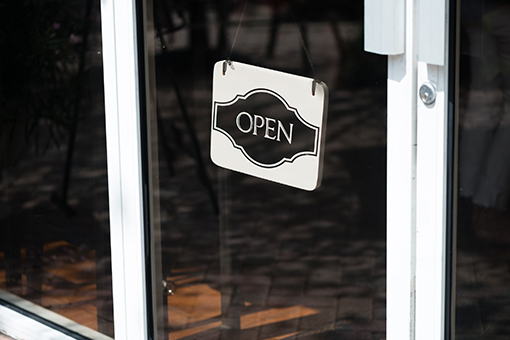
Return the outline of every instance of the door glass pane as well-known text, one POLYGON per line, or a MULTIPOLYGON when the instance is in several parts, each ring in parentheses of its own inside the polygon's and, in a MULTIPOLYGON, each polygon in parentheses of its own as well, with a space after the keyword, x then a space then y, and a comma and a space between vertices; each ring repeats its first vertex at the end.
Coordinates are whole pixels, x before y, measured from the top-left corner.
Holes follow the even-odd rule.
POLYGON ((508 213, 510 190, 510 5, 505 1, 462 1, 461 22, 460 99, 459 169, 458 237, 456 303, 456 333, 458 339, 505 339, 510 337, 510 218, 508 213))
POLYGON ((155 303, 158 307, 158 331, 161 339, 385 339, 386 241, 386 98, 387 58, 363 52, 363 1, 248 1, 243 14, 246 1, 181 1, 155 0, 153 6, 154 25, 153 58, 156 103, 150 125, 153 214, 155 303), (329 86, 329 109, 322 185, 312 193, 217 167, 210 159, 212 88, 213 64, 229 55, 234 39, 235 43, 231 57, 234 63, 239 62, 312 78, 313 74, 305 45, 317 76, 329 86), (162 297, 161 281, 171 293, 162 297), (242 22, 235 40, 241 17, 242 22))
POLYGON ((0 8, 0 253, 0 299, 11 301, 13 295, 39 305, 89 328, 113 337, 113 328, 106 154, 99 1, 85 0, 33 0, 29 1, 2 1, 0 8))

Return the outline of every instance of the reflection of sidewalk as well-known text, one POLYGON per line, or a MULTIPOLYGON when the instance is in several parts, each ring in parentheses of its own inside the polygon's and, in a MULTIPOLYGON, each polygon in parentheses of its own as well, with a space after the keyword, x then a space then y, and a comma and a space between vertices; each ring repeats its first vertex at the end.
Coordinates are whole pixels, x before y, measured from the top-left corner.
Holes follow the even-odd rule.
MULTIPOLYGON (((195 268, 179 271, 179 275, 167 278, 174 281, 179 286, 175 295, 168 298, 169 311, 170 339, 191 339, 193 335, 209 339, 219 337, 250 339, 271 339, 306 338, 320 339, 349 334, 357 339, 383 339, 385 331, 385 271, 383 258, 375 254, 341 257, 330 256, 326 267, 315 268, 306 260, 298 262, 294 261, 292 274, 283 268, 274 272, 270 270, 265 274, 251 277, 241 276, 232 278, 230 303, 225 316, 221 316, 221 292, 214 288, 222 278, 212 275, 205 275, 195 268), (302 277, 295 271, 298 267, 302 268, 302 277), (369 283, 373 279, 374 284, 369 283)), ((373 248, 366 242, 352 242, 352 245, 345 245, 348 250, 373 248)), ((377 252, 384 257, 384 243, 379 241, 380 247, 377 252)))
POLYGON ((510 334, 510 292, 509 288, 510 284, 509 253, 509 244, 480 249, 476 244, 468 249, 460 249, 457 256, 457 329, 458 339, 472 339, 472 337, 493 336, 489 339, 507 339, 510 334))
MULTIPOLYGON (((0 220, 0 229, 4 232, 10 231, 7 241, 12 249, 13 239, 9 238, 15 234, 18 255, 10 258, 4 254, 3 242, 0 242, 0 288, 33 302, 92 329, 113 334, 113 320, 101 318, 103 306, 111 312, 111 280, 109 264, 109 247, 109 226, 105 134, 102 86, 102 75, 97 52, 92 55, 86 85, 86 95, 81 102, 80 115, 68 190, 68 202, 76 214, 71 214, 55 204, 52 195, 61 193, 66 155, 66 145, 50 146, 47 150, 28 153, 6 173, 0 192, 0 198, 5 206, 5 213, 0 220), (6 264, 9 260, 15 264, 16 275, 10 286, 6 285, 6 264), (27 248, 32 251, 35 256, 27 256, 27 248)), ((62 142, 68 141, 65 133, 62 142)))
MULTIPOLYGON (((27 287, 27 277, 23 273, 22 278, 23 287, 20 293, 27 299, 35 297, 40 300, 40 305, 92 329, 97 329, 96 286, 94 252, 74 247, 64 241, 48 243, 44 246, 44 264, 41 287, 27 287)), ((5 289, 5 270, 0 267, 0 289, 5 289)), ((22 249, 23 258, 27 252, 22 249)), ((4 260, 1 252, 0 254, 0 260, 4 260)))

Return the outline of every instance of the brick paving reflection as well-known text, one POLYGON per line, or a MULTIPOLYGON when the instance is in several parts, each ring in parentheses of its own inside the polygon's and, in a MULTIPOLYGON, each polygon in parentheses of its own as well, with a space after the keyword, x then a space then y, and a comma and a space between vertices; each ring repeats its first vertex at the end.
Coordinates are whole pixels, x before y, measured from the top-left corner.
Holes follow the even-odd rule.
MULTIPOLYGON (((109 239, 108 186, 107 179, 105 121, 99 9, 99 2, 94 2, 96 16, 91 17, 91 30, 88 41, 82 87, 77 131, 70 168, 67 207, 54 198, 62 192, 67 146, 69 138, 68 122, 61 123, 67 128, 59 127, 60 135, 56 136, 56 142, 42 145, 46 141, 45 128, 36 131, 40 134, 38 142, 22 134, 9 141, 8 147, 17 151, 16 161, 1 172, 0 195, 0 289, 37 304, 82 325, 105 334, 113 335, 113 317, 109 239)), ((41 125, 58 125, 54 120, 42 121, 41 125)), ((48 101, 57 100, 48 93, 48 101)), ((37 88, 36 91, 51 91, 37 88)), ((56 103, 64 106, 70 103, 56 103)))
MULTIPOLYGON (((483 338, 493 340, 506 339, 510 338, 510 268, 509 264, 510 252, 510 247, 507 241, 500 239, 493 239, 479 238, 472 235, 468 245, 460 245, 457 257, 457 273, 456 338, 460 340, 467 340, 483 338)), ((508 228, 508 224, 489 227, 491 228, 508 228)), ((470 236, 463 233, 459 236, 465 238, 470 236)))

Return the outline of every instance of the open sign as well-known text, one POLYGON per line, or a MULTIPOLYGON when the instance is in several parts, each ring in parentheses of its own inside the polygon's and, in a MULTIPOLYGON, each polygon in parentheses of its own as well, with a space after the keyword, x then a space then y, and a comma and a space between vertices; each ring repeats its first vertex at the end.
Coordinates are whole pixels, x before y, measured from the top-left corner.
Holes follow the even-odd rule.
POLYGON ((313 79, 296 76, 235 62, 235 69, 228 69, 224 75, 222 69, 223 63, 219 62, 215 65, 213 81, 213 98, 211 144, 211 159, 219 166, 276 182, 307 190, 313 190, 320 185, 322 166, 327 99, 327 87, 320 83, 315 94, 311 94, 313 79))

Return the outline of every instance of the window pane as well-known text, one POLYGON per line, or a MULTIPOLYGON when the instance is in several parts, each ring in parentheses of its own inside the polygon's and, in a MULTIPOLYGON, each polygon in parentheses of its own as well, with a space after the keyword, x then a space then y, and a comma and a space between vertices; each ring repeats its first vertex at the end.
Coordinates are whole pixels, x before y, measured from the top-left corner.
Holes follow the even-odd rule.
POLYGON ((385 339, 386 220, 386 58, 363 52, 363 1, 249 1, 244 11, 245 1, 159 1, 154 2, 154 53, 157 106, 153 113, 152 128, 152 174, 155 223, 153 248, 160 249, 155 260, 156 301, 161 304, 159 329, 161 338, 180 339, 334 339, 338 338, 369 339, 385 339), (240 62, 302 76, 319 78, 329 86, 329 109, 322 185, 312 193, 217 167, 209 158, 210 143, 213 64, 230 56, 235 65, 240 62), (161 296, 160 280, 171 293, 167 296, 161 296))
POLYGON ((99 332, 113 337, 113 326, 105 133, 99 1, 32 0, 28 1, 4 1, 0 6, 0 180, 0 288, 4 298, 12 294, 32 302, 99 332))
POLYGON ((457 277, 456 332, 458 339, 476 338, 493 339, 510 337, 510 313, 508 306, 510 299, 510 272, 509 268, 510 250, 510 217, 508 213, 510 188, 510 116, 509 95, 510 77, 509 70, 510 43, 510 6, 504 1, 463 1, 461 15, 460 100, 459 178, 457 277))

